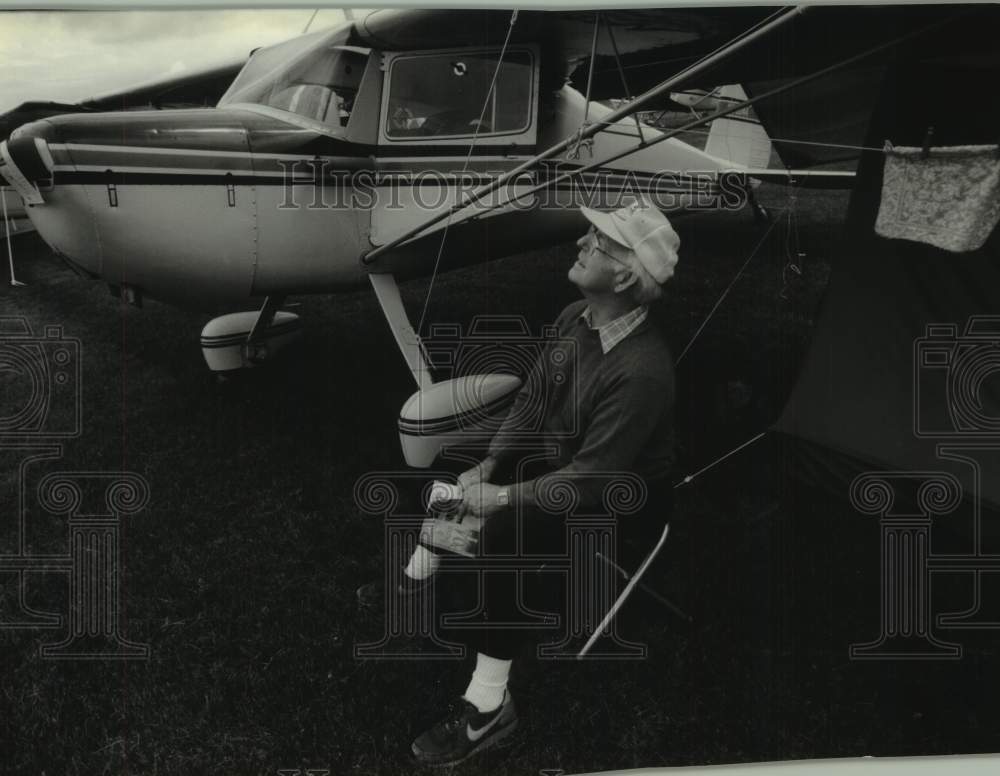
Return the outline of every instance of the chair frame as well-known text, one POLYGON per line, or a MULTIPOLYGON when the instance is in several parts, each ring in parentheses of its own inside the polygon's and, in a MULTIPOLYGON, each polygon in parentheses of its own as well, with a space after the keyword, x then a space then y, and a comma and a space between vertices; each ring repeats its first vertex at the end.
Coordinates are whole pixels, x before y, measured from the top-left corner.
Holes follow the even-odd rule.
POLYGON ((597 558, 614 569, 628 581, 625 588, 620 594, 603 619, 576 656, 579 661, 585 658, 596 642, 609 627, 614 618, 627 601, 636 587, 642 587, 661 603, 689 622, 690 617, 677 607, 666 599, 650 590, 641 584, 641 579, 660 553, 668 537, 670 529, 670 523, 666 522, 658 541, 642 562, 634 574, 630 577, 624 569, 612 560, 597 552, 597 558))

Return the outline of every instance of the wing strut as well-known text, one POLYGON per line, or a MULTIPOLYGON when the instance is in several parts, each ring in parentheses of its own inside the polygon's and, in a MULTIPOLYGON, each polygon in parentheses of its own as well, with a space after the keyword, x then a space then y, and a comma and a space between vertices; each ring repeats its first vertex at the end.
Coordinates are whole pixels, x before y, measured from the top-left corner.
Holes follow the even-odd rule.
POLYGON ((391 330, 397 345, 420 391, 430 387, 433 383, 421 340, 412 327, 402 302, 398 287, 392 274, 386 273, 370 273, 369 277, 377 298, 391 330))
MULTIPOLYGON (((518 199, 525 199, 540 191, 604 166, 640 150, 654 146, 684 132, 746 108, 760 101, 771 98, 836 71, 865 58, 923 34, 946 23, 948 20, 931 24, 789 82, 768 91, 703 116, 645 142, 641 142, 607 157, 573 169, 546 180, 518 194, 518 199)), ((811 175, 817 179, 821 173, 816 172, 791 170, 774 171, 777 180, 788 182, 789 178, 801 175, 806 179, 811 175)), ((595 132, 600 131, 604 124, 611 123, 612 113, 601 122, 593 125, 586 131, 570 137, 564 143, 577 142, 578 137, 587 136, 591 129, 595 132)), ((411 235, 404 235, 361 259, 366 263, 377 253, 381 253, 407 239, 411 235)), ((495 183, 474 192, 462 207, 472 204, 495 187, 495 183)), ((478 212, 461 217, 454 225, 458 225, 500 206, 491 205, 478 212)), ((747 178, 756 177, 757 170, 735 166, 730 172, 742 175, 747 178)), ((412 231, 417 233, 441 218, 434 218, 412 231)), ((828 178, 849 176, 847 173, 828 172, 823 174, 828 178)), ((546 152, 533 161, 539 161, 550 152, 546 152)), ((642 98, 638 98, 636 102, 627 107, 634 107, 642 98)), ((528 161, 522 167, 532 164, 528 161)))

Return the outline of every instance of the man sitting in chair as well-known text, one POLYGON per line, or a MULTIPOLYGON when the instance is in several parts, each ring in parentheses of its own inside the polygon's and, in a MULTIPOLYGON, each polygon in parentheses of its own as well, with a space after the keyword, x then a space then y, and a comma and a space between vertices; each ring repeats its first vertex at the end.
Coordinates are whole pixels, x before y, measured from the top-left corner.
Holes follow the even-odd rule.
MULTIPOLYGON (((640 202, 608 214, 581 208, 592 226, 577 242, 580 250, 567 275, 584 297, 563 310, 556 321, 557 337, 549 348, 573 340, 576 358, 556 358, 546 349, 534 367, 543 371, 544 412, 540 429, 534 418, 534 441, 559 452, 546 462, 546 473, 526 480, 515 440, 525 440, 518 426, 526 416, 524 404, 539 398, 526 381, 508 416, 492 440, 487 458, 458 477, 463 496, 458 514, 483 519, 480 551, 487 569, 483 575, 483 603, 489 622, 517 622, 517 594, 511 573, 489 573, 489 556, 515 553, 517 540, 537 554, 565 541, 562 520, 543 509, 546 487, 557 481, 571 487, 581 503, 600 502, 602 487, 613 472, 639 475, 646 487, 646 508, 626 521, 661 527, 670 508, 672 491, 669 478, 675 454, 673 411, 675 390, 673 360, 664 338, 648 318, 650 303, 660 298, 678 260, 679 238, 664 215, 650 204, 640 202), (523 481, 509 481, 519 473, 523 481)), ((517 724, 517 715, 507 682, 512 661, 531 636, 530 630, 483 625, 482 629, 462 630, 462 637, 477 653, 476 667, 465 693, 439 723, 419 736, 411 746, 417 761, 432 765, 455 764, 507 737, 517 724)), ((427 586, 442 557, 420 544, 405 569, 402 595, 427 586)))

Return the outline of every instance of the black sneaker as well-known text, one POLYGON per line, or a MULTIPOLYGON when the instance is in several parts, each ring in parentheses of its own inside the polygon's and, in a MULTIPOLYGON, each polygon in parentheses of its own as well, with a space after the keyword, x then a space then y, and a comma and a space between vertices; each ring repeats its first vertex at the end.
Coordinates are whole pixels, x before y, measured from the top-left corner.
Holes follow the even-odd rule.
POLYGON ((420 764, 431 766, 448 766, 456 764, 495 745, 514 731, 518 723, 518 715, 510 692, 505 692, 504 700, 497 710, 482 713, 471 703, 463 698, 454 703, 445 718, 419 736, 412 744, 412 753, 420 764))

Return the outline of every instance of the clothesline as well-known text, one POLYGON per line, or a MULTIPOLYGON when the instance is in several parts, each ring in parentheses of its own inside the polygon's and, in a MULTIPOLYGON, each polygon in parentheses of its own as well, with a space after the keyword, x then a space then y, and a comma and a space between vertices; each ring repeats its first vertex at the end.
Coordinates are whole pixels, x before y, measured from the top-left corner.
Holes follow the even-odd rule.
MULTIPOLYGON (((784 138, 769 138, 770 142, 838 149, 878 152, 883 153, 890 149, 883 147, 874 147, 858 145, 833 143, 816 141, 796 140, 784 138)), ((692 134, 708 135, 711 130, 703 130, 693 129, 686 132, 692 134)))

